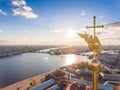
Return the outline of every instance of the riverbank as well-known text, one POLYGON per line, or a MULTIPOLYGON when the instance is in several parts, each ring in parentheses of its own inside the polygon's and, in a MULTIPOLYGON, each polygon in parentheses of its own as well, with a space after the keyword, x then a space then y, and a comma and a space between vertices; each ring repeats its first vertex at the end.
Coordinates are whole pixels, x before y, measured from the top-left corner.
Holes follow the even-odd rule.
POLYGON ((41 50, 51 48, 59 47, 61 46, 50 45, 52 46, 44 45, 18 45, 10 46, 6 45, 4 46, 0 46, 0 58, 5 57, 14 56, 15 55, 19 55, 24 53, 35 52, 39 50, 41 50))

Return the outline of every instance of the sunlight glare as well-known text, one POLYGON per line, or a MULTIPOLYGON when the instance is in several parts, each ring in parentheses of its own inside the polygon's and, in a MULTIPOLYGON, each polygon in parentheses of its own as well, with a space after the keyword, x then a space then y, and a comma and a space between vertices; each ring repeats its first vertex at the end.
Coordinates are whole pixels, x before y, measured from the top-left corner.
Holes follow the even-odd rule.
POLYGON ((65 60, 66 60, 65 64, 68 65, 69 65, 75 62, 75 56, 73 55, 67 55, 65 60))
POLYGON ((73 38, 75 36, 73 31, 69 31, 66 33, 66 37, 69 38, 73 38))

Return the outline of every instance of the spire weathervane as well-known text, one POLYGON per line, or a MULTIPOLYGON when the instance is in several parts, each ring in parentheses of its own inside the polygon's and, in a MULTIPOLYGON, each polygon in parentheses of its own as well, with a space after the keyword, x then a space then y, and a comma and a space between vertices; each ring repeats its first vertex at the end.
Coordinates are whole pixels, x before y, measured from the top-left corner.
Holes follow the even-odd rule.
POLYGON ((93 84, 92 88, 94 89, 92 90, 98 90, 98 71, 100 63, 98 59, 97 61, 96 54, 101 54, 102 45, 101 44, 97 36, 96 35, 96 28, 103 28, 104 26, 103 25, 99 26, 96 26, 96 16, 94 16, 93 19, 94 23, 93 21, 93 26, 88 26, 85 28, 93 28, 94 29, 93 36, 93 37, 88 35, 88 34, 85 33, 85 34, 78 33, 79 36, 83 38, 84 38, 84 39, 87 43, 90 49, 90 50, 94 52, 93 57, 93 58, 90 63, 92 67, 93 71, 92 78, 93 84))
POLYGON ((96 53, 97 55, 96 49, 99 49, 101 53, 101 45, 99 40, 98 37, 96 41, 96 28, 103 28, 104 26, 103 25, 99 26, 96 26, 96 16, 94 16, 93 19, 93 26, 89 26, 85 27, 88 29, 89 28, 93 28, 94 30, 94 35, 93 33, 94 39, 94 46, 93 46, 95 49, 95 45, 97 44, 95 44, 97 40, 99 42, 97 46, 98 46, 100 47, 93 50, 94 54, 93 59, 91 62, 91 64, 93 68, 93 76, 92 74, 93 80, 92 78, 93 82, 93 90, 98 90, 98 72, 99 62, 96 58, 96 53))

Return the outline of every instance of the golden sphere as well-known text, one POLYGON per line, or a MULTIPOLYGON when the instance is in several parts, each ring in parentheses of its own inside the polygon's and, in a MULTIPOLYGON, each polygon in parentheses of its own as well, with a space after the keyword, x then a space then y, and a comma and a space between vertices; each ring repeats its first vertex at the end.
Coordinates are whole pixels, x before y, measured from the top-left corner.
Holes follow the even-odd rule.
POLYGON ((94 67, 98 67, 100 64, 99 60, 95 59, 94 59, 90 61, 90 64, 94 67))

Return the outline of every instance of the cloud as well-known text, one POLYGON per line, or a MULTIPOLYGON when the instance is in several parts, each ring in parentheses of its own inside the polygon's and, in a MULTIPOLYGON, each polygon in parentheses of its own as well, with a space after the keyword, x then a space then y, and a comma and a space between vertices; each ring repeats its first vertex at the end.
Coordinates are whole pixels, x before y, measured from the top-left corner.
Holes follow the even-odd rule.
POLYGON ((85 10, 83 10, 80 12, 80 16, 85 16, 87 14, 85 10))
POLYGON ((98 16, 98 20, 99 19, 105 18, 102 16, 98 16))
POLYGON ((0 14, 2 15, 6 15, 8 14, 0 9, 0 14))
POLYGON ((49 32, 53 32, 57 33, 61 32, 65 30, 63 27, 62 29, 58 29, 52 30, 49 32))
POLYGON ((106 24, 105 27, 106 28, 104 28, 100 30, 101 29, 97 30, 97 34, 100 35, 101 39, 112 39, 119 40, 120 36, 119 31, 120 33, 120 23, 109 23, 111 24, 106 24))
POLYGON ((105 25, 106 28, 113 27, 120 27, 120 22, 116 22, 114 23, 110 23, 105 25))
POLYGON ((19 15, 24 17, 28 19, 33 18, 37 18, 39 16, 34 13, 33 12, 32 8, 28 6, 27 7, 25 0, 12 0, 12 4, 15 8, 12 9, 13 13, 14 17, 15 16, 19 15))
POLYGON ((37 18, 37 15, 30 11, 27 11, 23 9, 19 8, 15 9, 13 9, 13 13, 15 13, 12 15, 16 15, 14 16, 19 15, 23 16, 28 19, 33 18, 37 18))
POLYGON ((105 28, 106 33, 109 34, 119 34, 120 30, 120 22, 118 22, 114 23, 106 24, 104 30, 105 28))
POLYGON ((26 5, 26 2, 23 0, 13 0, 12 3, 12 5, 17 6, 26 5))

